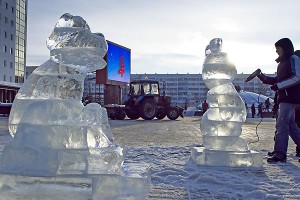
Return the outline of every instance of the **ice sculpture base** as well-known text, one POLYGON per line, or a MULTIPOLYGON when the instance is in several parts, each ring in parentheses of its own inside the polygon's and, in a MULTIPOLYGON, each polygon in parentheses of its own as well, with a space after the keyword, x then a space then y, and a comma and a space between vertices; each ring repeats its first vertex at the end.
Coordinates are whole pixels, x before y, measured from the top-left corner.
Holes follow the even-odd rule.
POLYGON ((44 148, 38 150, 32 147, 14 147, 13 145, 7 144, 0 160, 0 171, 7 173, 42 176, 51 176, 60 175, 79 174, 83 175, 88 174, 102 174, 117 173, 120 169, 123 162, 123 154, 127 152, 121 148, 113 146, 100 148, 78 149, 58 149, 44 148))
POLYGON ((246 151, 222 151, 205 149, 205 147, 193 147, 191 150, 191 157, 196 163, 200 165, 211 166, 218 166, 239 167, 258 167, 258 168, 262 167, 263 161, 261 153, 252 150, 246 151))
POLYGON ((129 199, 136 200, 145 199, 149 191, 151 181, 150 178, 150 165, 132 164, 124 164, 121 174, 94 174, 89 176, 75 175, 61 175, 49 177, 35 176, 27 176, 7 174, 0 173, 0 188, 1 200, 15 200, 19 199, 26 200, 52 199, 61 200, 80 200, 84 199, 89 200, 93 199, 94 200, 104 199, 109 200, 122 200, 129 199))

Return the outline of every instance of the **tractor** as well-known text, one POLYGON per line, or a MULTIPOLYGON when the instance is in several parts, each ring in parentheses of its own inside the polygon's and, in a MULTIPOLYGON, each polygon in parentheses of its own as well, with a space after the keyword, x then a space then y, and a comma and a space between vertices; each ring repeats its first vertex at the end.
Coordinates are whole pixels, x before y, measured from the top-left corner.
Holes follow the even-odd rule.
POLYGON ((130 83, 130 91, 122 105, 112 105, 108 108, 108 114, 111 119, 123 120, 126 116, 130 119, 137 119, 141 117, 145 120, 151 120, 155 118, 159 119, 163 119, 167 116, 170 120, 176 120, 179 116, 183 117, 183 108, 177 106, 171 105, 171 97, 165 95, 165 92, 160 93, 160 90, 158 81, 152 80, 136 80, 131 82, 130 83))

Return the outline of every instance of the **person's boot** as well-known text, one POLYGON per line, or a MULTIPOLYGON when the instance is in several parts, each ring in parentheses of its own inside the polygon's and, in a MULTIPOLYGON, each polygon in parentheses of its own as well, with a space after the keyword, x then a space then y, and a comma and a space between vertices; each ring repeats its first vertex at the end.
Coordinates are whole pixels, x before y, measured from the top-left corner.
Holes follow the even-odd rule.
POLYGON ((275 151, 271 151, 273 152, 269 152, 266 154, 270 157, 274 156, 275 155, 275 151))
MULTIPOLYGON (((296 150, 296 156, 299 157, 300 157, 300 149, 297 145, 296 150)), ((299 162, 300 162, 300 161, 299 160, 299 162)))
POLYGON ((286 161, 286 157, 280 158, 275 155, 267 159, 267 162, 270 163, 274 163, 281 162, 285 163, 286 161))

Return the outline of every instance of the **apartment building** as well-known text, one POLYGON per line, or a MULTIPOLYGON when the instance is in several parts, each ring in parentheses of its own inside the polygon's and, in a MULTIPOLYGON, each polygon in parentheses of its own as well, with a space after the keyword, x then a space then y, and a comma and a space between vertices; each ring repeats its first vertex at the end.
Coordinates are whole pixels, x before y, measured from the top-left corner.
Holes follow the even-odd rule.
MULTIPOLYGON (((166 95, 171 96, 173 103, 183 107, 184 105, 191 106, 197 106, 201 102, 207 99, 207 95, 208 89, 204 83, 201 74, 131 74, 131 80, 146 79, 155 80, 159 81, 161 91, 165 91, 166 95)), ((253 92, 259 94, 272 98, 274 97, 274 92, 270 90, 269 86, 262 83, 258 78, 254 78, 254 79, 246 83, 245 81, 250 74, 238 74, 232 82, 234 86, 236 86, 237 90, 249 92, 253 92)), ((106 85, 102 84, 96 84, 96 74, 88 74, 85 80, 84 86, 83 99, 91 98, 91 102, 97 102, 103 104, 105 97, 105 91, 110 89, 106 85)), ((129 89, 128 85, 124 86, 120 86, 120 90, 123 101, 127 92, 128 94, 129 89)), ((273 75, 268 74, 269 77, 273 75)))
POLYGON ((24 81, 26 61, 26 54, 27 20, 27 0, 0 0, 0 64, 0 102, 13 102, 14 97, 21 85, 24 81))
MULTIPOLYGON (((189 106, 194 105, 198 105, 200 102, 205 100, 208 90, 202 79, 202 74, 131 74, 131 80, 144 79, 148 79, 155 80, 159 81, 161 90, 165 90, 166 94, 167 95, 172 97, 172 101, 176 104, 182 106, 188 104, 189 106)), ((238 74, 232 82, 235 87, 239 90, 243 91, 252 92, 264 95, 272 98, 274 97, 274 93, 268 86, 264 84, 257 78, 255 78, 250 81, 246 83, 245 81, 250 74, 238 74)))

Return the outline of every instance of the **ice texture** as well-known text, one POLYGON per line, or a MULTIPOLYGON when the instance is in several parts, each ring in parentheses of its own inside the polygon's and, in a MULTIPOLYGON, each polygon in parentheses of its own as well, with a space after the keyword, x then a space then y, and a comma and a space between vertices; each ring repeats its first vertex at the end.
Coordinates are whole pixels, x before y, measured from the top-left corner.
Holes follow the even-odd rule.
POLYGON ((209 109, 204 114, 200 123, 200 129, 203 136, 204 148, 195 147, 192 151, 192 158, 199 164, 205 165, 226 166, 262 166, 262 160, 259 153, 250 150, 245 140, 240 137, 242 130, 242 124, 246 119, 247 114, 244 102, 238 94, 231 81, 232 81, 237 73, 237 71, 234 64, 230 62, 226 53, 222 52, 222 38, 216 38, 211 40, 209 44, 206 48, 206 57, 203 64, 202 75, 203 81, 209 89, 207 96, 207 101, 209 104, 209 109))
POLYGON ((151 175, 149 172, 149 166, 144 164, 140 164, 126 163, 122 172, 122 177, 115 176, 110 174, 99 177, 93 177, 93 182, 96 184, 93 184, 93 199, 118 200, 141 200, 147 198, 147 194, 150 188, 151 180, 151 175), (112 188, 117 188, 114 190, 110 189, 112 188))
POLYGON ((262 156, 259 152, 251 150, 247 151, 223 151, 206 149, 205 147, 194 147, 191 151, 191 156, 192 158, 197 164, 211 166, 218 166, 239 167, 250 167, 261 168, 262 166, 262 156))
POLYGON ((222 39, 220 38, 216 38, 212 40, 211 40, 209 46, 208 44, 206 55, 207 55, 203 64, 202 73, 202 78, 207 87, 210 89, 214 88, 214 87, 228 83, 230 84, 234 77, 236 76, 237 72, 235 65, 229 61, 227 54, 223 52, 221 52, 222 46, 222 39))
POLYGON ((51 200, 53 199, 58 200, 99 200, 103 199, 108 200, 141 200, 146 198, 150 187, 151 175, 149 172, 149 165, 145 164, 130 164, 126 163, 119 175, 115 174, 100 174, 96 176, 95 175, 88 177, 79 175, 77 176, 42 177, 32 176, 8 175, 0 175, 0 188, 1 200, 42 200, 40 199, 51 200))
POLYGON ((123 148, 114 144, 108 120, 106 109, 95 103, 84 106, 81 101, 83 92, 84 80, 87 73, 106 67, 106 63, 103 58, 107 51, 108 45, 102 33, 92 33, 86 21, 81 17, 66 13, 59 19, 47 41, 47 46, 50 51, 50 59, 36 69, 28 78, 17 94, 9 118, 9 130, 14 139, 6 145, 1 160, 1 171, 9 173, 49 176, 60 174, 71 174, 118 173, 123 163, 123 148))
POLYGON ((36 69, 28 78, 17 94, 10 113, 9 122, 9 131, 13 138, 5 147, 0 160, 0 191, 2 199, 130 199, 144 199, 147 195, 150 185, 149 166, 145 167, 128 164, 124 168, 124 148, 114 143, 109 123, 106 109, 95 103, 91 103, 85 106, 81 103, 86 73, 105 68, 106 64, 103 58, 107 52, 108 45, 102 33, 92 33, 87 23, 83 18, 66 13, 58 20, 53 31, 47 40, 47 45, 50 51, 50 59, 36 69))

